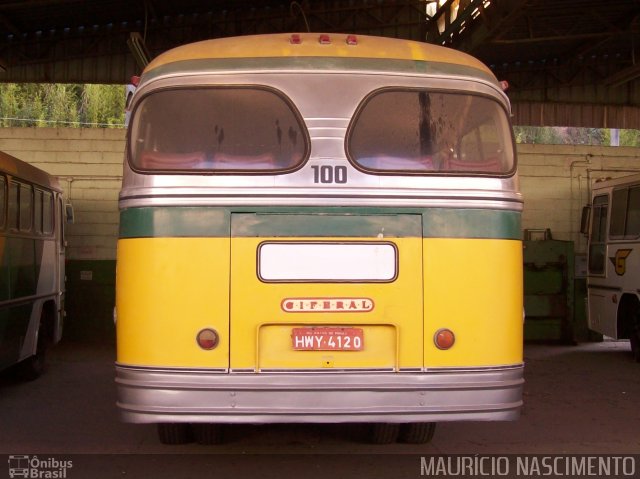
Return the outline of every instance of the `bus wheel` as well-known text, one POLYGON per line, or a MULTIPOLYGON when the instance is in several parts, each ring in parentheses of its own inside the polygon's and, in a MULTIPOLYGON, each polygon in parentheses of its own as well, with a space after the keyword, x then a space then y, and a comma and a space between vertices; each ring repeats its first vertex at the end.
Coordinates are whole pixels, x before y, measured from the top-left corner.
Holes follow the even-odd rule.
POLYGON ((395 442, 398 438, 400 430, 400 424, 392 423, 375 423, 371 425, 371 429, 369 437, 371 443, 376 444, 389 444, 395 442))
POLYGON ((20 378, 29 381, 34 380, 41 376, 45 369, 47 348, 49 343, 43 326, 43 322, 41 321, 39 326, 36 350, 35 354, 24 360, 18 365, 17 373, 20 378))
POLYGON ((161 443, 168 445, 174 445, 185 444, 191 442, 191 434, 190 425, 185 423, 158 423, 158 436, 161 443))
POLYGON ((431 441, 435 433, 436 423, 431 422, 429 423, 413 423, 403 424, 400 429, 399 440, 401 442, 413 444, 425 444, 431 441))
POLYGON ((197 443, 204 445, 212 445, 221 444, 223 440, 223 432, 221 424, 201 423, 192 425, 193 429, 194 437, 197 443))
POLYGON ((630 339, 631 352, 635 361, 640 363, 640 318, 636 317, 631 329, 629 337, 630 339))
POLYGON ((624 323, 622 327, 625 332, 625 337, 629 338, 632 355, 636 362, 640 362, 640 304, 634 297, 634 301, 627 301, 623 304, 621 304, 621 314, 623 314, 624 323))

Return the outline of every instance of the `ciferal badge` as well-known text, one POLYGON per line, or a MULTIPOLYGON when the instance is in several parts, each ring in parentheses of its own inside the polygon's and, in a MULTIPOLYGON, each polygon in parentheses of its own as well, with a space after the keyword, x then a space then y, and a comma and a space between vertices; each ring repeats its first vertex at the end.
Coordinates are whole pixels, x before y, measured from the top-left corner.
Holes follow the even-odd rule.
POLYGON ((351 297, 329 298, 286 298, 282 301, 281 306, 282 310, 286 312, 293 313, 313 312, 332 313, 357 312, 371 312, 374 308, 374 303, 372 299, 368 298, 355 298, 351 297))

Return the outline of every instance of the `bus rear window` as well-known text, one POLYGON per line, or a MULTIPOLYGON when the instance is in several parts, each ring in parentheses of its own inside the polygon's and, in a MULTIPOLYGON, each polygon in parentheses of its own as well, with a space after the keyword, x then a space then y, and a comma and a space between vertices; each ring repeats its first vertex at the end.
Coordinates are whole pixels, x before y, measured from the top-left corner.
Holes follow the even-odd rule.
POLYGON ((514 171, 514 152, 511 132, 506 112, 497 102, 485 97, 463 93, 448 93, 414 89, 406 90, 386 89, 374 93, 363 102, 351 123, 347 139, 347 154, 357 168, 375 173, 418 174, 467 174, 504 175, 514 171))
POLYGON ((252 173, 290 171, 300 167, 307 157, 309 141, 299 114, 285 97, 271 89, 256 87, 199 87, 164 90, 153 93, 144 98, 134 111, 130 139, 130 158, 132 167, 137 170, 160 172, 203 173, 252 173))

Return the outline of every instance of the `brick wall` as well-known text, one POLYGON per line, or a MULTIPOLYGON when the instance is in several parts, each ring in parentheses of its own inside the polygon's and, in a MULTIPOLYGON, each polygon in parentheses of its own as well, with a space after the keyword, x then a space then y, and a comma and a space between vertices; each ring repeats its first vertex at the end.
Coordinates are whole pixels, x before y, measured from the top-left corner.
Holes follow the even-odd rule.
MULTIPOLYGON (((125 132, 121 129, 21 128, 0 128, 0 149, 60 177, 61 183, 75 210, 76 222, 68 228, 69 260, 114 260, 118 227, 117 197, 121 179, 125 132)), ((581 207, 588 201, 588 184, 596 178, 619 176, 640 169, 640 148, 540 145, 518 145, 521 187, 525 200, 523 229, 551 229, 555 239, 575 240, 577 252, 585 252, 584 238, 578 233, 581 207)))

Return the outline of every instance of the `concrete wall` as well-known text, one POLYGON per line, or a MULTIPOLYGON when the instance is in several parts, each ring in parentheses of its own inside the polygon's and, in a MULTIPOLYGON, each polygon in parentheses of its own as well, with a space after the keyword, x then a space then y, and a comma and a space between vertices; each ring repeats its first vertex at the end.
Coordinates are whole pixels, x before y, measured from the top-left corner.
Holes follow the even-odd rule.
MULTIPOLYGON (((68 227, 69 260, 114 260, 118 227, 117 197, 121 178, 125 131, 119 129, 23 128, 0 128, 0 149, 58 176, 75 209, 76 223, 68 227)), ((525 200, 523 229, 551 229, 554 239, 575 240, 577 252, 584 252, 584 240, 578 232, 581 207, 588 202, 588 184, 596 178, 620 176, 640 169, 640 148, 542 145, 518 145, 521 187, 525 200)))
POLYGON ((554 239, 569 240, 575 241, 575 253, 586 253, 586 238, 579 232, 582 207, 589 202, 590 186, 595 180, 626 175, 640 171, 640 148, 551 145, 518 145, 519 173, 522 193, 525 200, 523 219, 523 229, 550 229, 554 239))
POLYGON ((123 129, 32 128, 0 128, 0 150, 32 164, 58 177, 67 197, 73 203, 76 219, 75 224, 69 225, 67 232, 69 248, 66 256, 72 260, 115 260, 119 219, 117 201, 122 175, 122 165, 125 142, 123 129))

